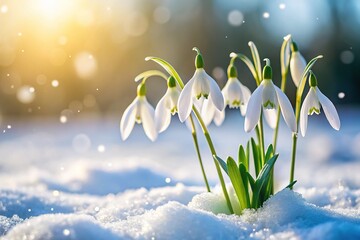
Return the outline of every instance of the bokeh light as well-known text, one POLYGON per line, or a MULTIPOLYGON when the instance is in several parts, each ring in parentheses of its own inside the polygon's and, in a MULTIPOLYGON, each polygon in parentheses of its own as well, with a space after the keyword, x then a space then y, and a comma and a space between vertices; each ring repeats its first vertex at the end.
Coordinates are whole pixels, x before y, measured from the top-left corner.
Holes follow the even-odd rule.
POLYGON ((235 26, 240 26, 243 22, 244 18, 243 13, 237 10, 233 10, 229 12, 228 17, 228 21, 230 25, 235 26))
POLYGON ((90 149, 91 145, 91 141, 89 137, 85 134, 78 134, 73 138, 72 145, 74 150, 79 153, 84 153, 88 151, 90 149))
POLYGON ((84 51, 86 52, 82 52, 76 55, 74 62, 75 69, 78 76, 79 77, 82 79, 88 79, 90 78, 96 73, 97 69, 97 62, 93 55, 91 53, 84 51))
POLYGON ((22 103, 27 104, 28 104, 34 101, 35 97, 35 89, 31 86, 26 85, 19 88, 16 95, 18 100, 22 103))
POLYGON ((340 55, 340 57, 341 61, 345 64, 351 64, 354 60, 354 55, 351 51, 347 50, 343 51, 342 51, 340 55))

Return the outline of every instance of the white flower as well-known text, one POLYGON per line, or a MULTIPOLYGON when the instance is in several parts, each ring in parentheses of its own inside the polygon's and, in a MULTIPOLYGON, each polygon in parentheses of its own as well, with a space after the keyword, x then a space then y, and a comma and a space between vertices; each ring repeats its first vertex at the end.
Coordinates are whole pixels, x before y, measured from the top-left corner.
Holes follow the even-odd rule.
POLYGON ((220 126, 224 120, 225 118, 225 109, 224 109, 221 111, 219 111, 209 99, 205 99, 202 105, 201 111, 201 115, 206 126, 208 126, 213 120, 216 125, 216 126, 220 126))
POLYGON ((135 122, 139 124, 142 123, 145 133, 150 140, 155 141, 157 137, 157 132, 155 128, 154 109, 148 102, 145 95, 145 84, 140 84, 138 88, 138 95, 130 105, 125 110, 121 119, 120 126, 121 135, 123 140, 126 140, 129 136, 135 124, 135 122))
POLYGON ((308 93, 304 100, 300 113, 300 130, 303 137, 305 136, 307 128, 308 115, 312 115, 313 113, 320 114, 320 108, 322 107, 324 111, 326 117, 332 127, 336 130, 340 130, 340 120, 337 112, 335 107, 331 101, 321 92, 317 86, 316 79, 315 77, 311 72, 310 77, 310 81, 312 81, 310 84, 310 88, 308 93))
POLYGON ((270 74, 264 74, 264 79, 261 83, 255 90, 251 96, 248 103, 245 119, 245 123, 244 128, 246 132, 248 132, 254 129, 259 120, 262 107, 263 107, 265 111, 273 109, 277 109, 278 104, 280 106, 281 112, 286 123, 292 132, 296 132, 296 123, 294 114, 293 109, 290 102, 286 96, 278 87, 274 85, 271 79, 271 70, 270 66, 265 66, 264 72, 270 71, 270 74))
POLYGON ((296 43, 293 42, 291 46, 292 52, 290 60, 290 70, 292 78, 293 81, 297 88, 299 86, 302 76, 304 70, 306 66, 306 61, 299 51, 298 50, 296 43))
POLYGON ((155 119, 156 129, 159 133, 165 131, 169 125, 171 121, 171 115, 173 115, 178 111, 177 108, 177 104, 180 93, 180 92, 176 85, 171 87, 169 86, 165 94, 160 100, 157 105, 155 111, 155 119))
POLYGON ((251 94, 250 90, 245 86, 236 78, 229 78, 226 84, 222 90, 222 94, 223 94, 225 100, 225 104, 229 106, 229 108, 240 108, 240 109, 242 116, 244 116, 246 112, 247 105, 250 98, 251 94))
POLYGON ((178 113, 180 121, 183 122, 188 118, 191 112, 194 101, 203 97, 208 100, 221 112, 224 108, 224 99, 220 89, 215 80, 207 74, 203 68, 197 68, 192 78, 188 82, 185 86, 181 93, 179 97, 178 106, 178 113))

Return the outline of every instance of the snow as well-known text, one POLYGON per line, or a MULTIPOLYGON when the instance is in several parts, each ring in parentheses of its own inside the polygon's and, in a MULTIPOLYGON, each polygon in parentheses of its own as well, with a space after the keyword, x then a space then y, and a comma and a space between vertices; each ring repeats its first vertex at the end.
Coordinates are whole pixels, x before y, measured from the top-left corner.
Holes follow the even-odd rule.
MULTIPOLYGON (((199 136, 203 158, 213 192, 206 192, 191 140, 189 130, 174 119, 169 129, 155 143, 151 143, 142 132, 142 128, 137 126, 127 142, 121 142, 118 130, 119 116, 104 118, 94 116, 83 119, 69 119, 65 125, 57 119, 35 120, 24 122, 4 120, 2 128, 11 125, 0 139, 0 231, 1 239, 285 239, 360 239, 360 182, 359 141, 360 125, 352 119, 360 119, 359 109, 341 109, 342 130, 337 132, 327 125, 322 117, 310 118, 308 134, 305 139, 299 137, 295 192, 285 189, 288 179, 291 134, 285 130, 280 130, 279 157, 275 171, 278 177, 276 184, 278 191, 258 210, 245 210, 241 216, 229 215, 219 186, 214 168, 203 137, 199 136), (87 146, 80 151, 72 142, 78 135, 85 136, 87 146), (98 151, 99 145, 106 151, 98 151)), ((245 134, 242 129, 243 119, 235 113, 228 115, 222 128, 209 127, 220 157, 236 156, 238 144, 243 143, 252 134, 245 134)), ((236 201, 232 190, 228 184, 232 202, 236 201)), ((271 140, 271 131, 266 127, 267 136, 271 140)))

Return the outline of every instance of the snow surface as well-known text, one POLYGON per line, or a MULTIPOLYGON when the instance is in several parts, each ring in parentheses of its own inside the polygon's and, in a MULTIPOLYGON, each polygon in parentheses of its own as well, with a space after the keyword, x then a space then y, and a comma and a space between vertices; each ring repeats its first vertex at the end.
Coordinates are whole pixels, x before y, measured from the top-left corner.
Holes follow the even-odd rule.
MULTIPOLYGON (((291 144, 291 133, 285 128, 281 129, 278 151, 280 155, 275 170, 278 177, 276 181, 278 192, 273 196, 258 210, 246 210, 241 216, 229 215, 219 187, 215 170, 203 137, 199 136, 203 157, 212 187, 212 193, 206 193, 188 129, 174 120, 169 129, 153 144, 147 139, 140 126, 136 127, 128 141, 122 143, 118 129, 119 116, 102 118, 95 116, 70 120, 66 125, 52 119, 22 122, 5 120, 0 127, 5 130, 0 138, 0 239, 197 239, 360 239, 360 140, 360 124, 355 119, 360 119, 359 109, 341 109, 340 114, 342 125, 340 132, 333 131, 322 116, 310 118, 308 132, 305 139, 299 137, 295 192, 283 188, 287 185, 291 144)), ((238 144, 243 143, 254 133, 244 134, 243 121, 238 113, 232 112, 220 128, 210 127, 218 153, 221 157, 236 156, 238 144)), ((267 139, 272 139, 271 131, 266 129, 267 139)))

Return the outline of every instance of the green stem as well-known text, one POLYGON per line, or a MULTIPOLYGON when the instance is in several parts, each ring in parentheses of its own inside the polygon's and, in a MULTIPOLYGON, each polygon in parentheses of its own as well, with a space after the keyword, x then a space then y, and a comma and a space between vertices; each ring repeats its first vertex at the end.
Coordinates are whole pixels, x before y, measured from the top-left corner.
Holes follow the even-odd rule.
MULTIPOLYGON (((290 184, 294 181, 295 169, 296 151, 297 147, 298 129, 297 132, 295 133, 293 133, 292 140, 293 140, 292 145, 291 166, 290 175, 290 184)), ((297 127, 298 128, 299 126, 300 104, 301 106, 301 95, 298 95, 297 93, 296 99, 295 116, 297 127)), ((291 186, 290 189, 293 189, 293 186, 291 186)))
MULTIPOLYGON (((292 140, 293 140, 292 147, 292 158, 291 165, 290 178, 290 182, 291 184, 294 180, 295 166, 296 151, 297 145, 297 133, 293 133, 292 140)), ((290 189, 293 189, 293 186, 291 186, 290 189)))
POLYGON ((201 169, 205 184, 208 192, 211 192, 210 188, 205 171, 202 160, 198 143, 197 135, 193 118, 190 115, 190 119, 192 130, 192 134, 193 140, 197 155, 201 169))
POLYGON ((259 123, 259 127, 260 131, 259 130, 260 136, 260 141, 259 145, 260 143, 261 159, 261 169, 264 166, 265 162, 265 150, 264 139, 263 122, 262 115, 263 115, 261 111, 259 123))
MULTIPOLYGON (((215 156, 217 155, 209 132, 198 110, 194 107, 193 106, 193 111, 198 120, 209 147, 212 155, 215 156)), ((234 212, 232 206, 227 190, 225 183, 219 164, 215 159, 214 162, 217 172, 221 185, 224 196, 228 207, 231 214, 235 213, 234 212)))

